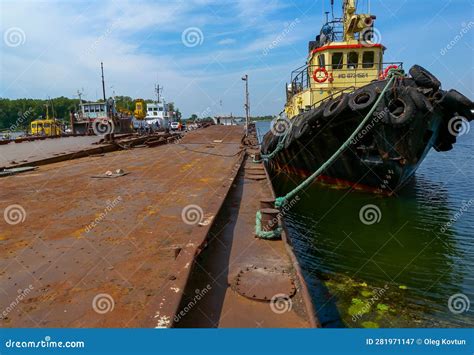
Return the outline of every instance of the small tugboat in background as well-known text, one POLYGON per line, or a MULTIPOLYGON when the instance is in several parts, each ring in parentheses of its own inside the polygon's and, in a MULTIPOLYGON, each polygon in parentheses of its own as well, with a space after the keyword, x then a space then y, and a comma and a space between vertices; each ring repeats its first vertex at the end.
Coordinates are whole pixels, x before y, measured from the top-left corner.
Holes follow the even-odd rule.
POLYGON ((396 70, 399 74, 390 84, 373 113, 373 119, 358 133, 349 146, 317 179, 326 182, 381 193, 392 193, 402 188, 413 175, 432 147, 439 151, 451 150, 459 132, 466 129, 473 117, 473 102, 455 90, 444 91, 435 76, 417 64, 409 70, 410 76, 403 74, 403 63, 384 63, 383 58, 385 47, 375 40, 378 33, 374 28, 375 15, 367 14, 356 14, 355 0, 344 0, 343 5, 343 17, 327 20, 316 40, 309 42, 309 56, 306 64, 292 72, 291 83, 286 86, 287 101, 280 120, 287 121, 285 132, 274 128, 265 135, 262 145, 262 153, 273 157, 265 162, 273 174, 283 171, 304 177, 309 175, 320 167, 344 144, 373 107, 388 82, 388 76, 396 70))
POLYGON ((70 124, 73 135, 98 135, 126 133, 134 133, 132 121, 133 117, 131 114, 118 110, 113 98, 106 99, 103 66, 101 62, 102 80, 103 101, 93 102, 83 102, 79 94, 79 109, 77 113, 71 112, 70 117, 70 124))

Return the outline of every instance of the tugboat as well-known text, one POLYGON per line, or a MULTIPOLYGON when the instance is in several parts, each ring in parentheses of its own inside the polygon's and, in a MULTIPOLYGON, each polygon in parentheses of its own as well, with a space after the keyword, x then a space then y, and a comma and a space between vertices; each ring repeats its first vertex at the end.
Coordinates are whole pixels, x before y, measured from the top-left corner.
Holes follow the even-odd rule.
POLYGON ((78 113, 70 112, 70 123, 73 135, 94 135, 103 136, 109 134, 132 133, 134 132, 132 121, 133 118, 131 114, 125 112, 121 112, 116 106, 114 98, 106 99, 103 63, 101 63, 102 84, 103 100, 96 102, 83 102, 79 91, 79 108, 78 113))
POLYGON ((378 32, 374 26, 376 17, 371 14, 356 14, 356 0, 345 0, 342 7, 343 17, 329 20, 326 12, 326 21, 315 41, 310 41, 308 58, 306 64, 292 72, 290 83, 286 85, 286 104, 275 125, 265 136, 262 143, 262 152, 267 166, 272 175, 282 171, 304 177, 310 175, 324 164, 345 143, 376 104, 372 117, 331 165, 318 177, 320 181, 374 192, 391 194, 400 189, 409 181, 431 148, 441 152, 451 150, 458 134, 467 128, 473 117, 474 103, 456 90, 442 91, 440 81, 427 70, 418 65, 412 66, 407 76, 403 70, 403 63, 384 63, 383 56, 386 48, 377 41, 378 32), (398 72, 397 78, 388 81, 393 72, 398 72))

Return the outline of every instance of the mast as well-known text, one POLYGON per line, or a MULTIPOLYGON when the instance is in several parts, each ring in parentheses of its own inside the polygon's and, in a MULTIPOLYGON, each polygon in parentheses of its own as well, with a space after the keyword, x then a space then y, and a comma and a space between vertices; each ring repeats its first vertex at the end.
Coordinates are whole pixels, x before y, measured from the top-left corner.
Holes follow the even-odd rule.
POLYGON ((155 91, 157 95, 157 103, 160 103, 160 90, 162 94, 163 89, 162 85, 160 88, 159 84, 156 84, 155 87, 155 91))
POLYGON ((376 17, 369 14, 356 14, 356 0, 344 0, 343 5, 343 33, 344 31, 343 40, 346 42, 352 41, 356 39, 355 34, 364 31, 373 26, 373 21, 376 17))
POLYGON ((102 80, 102 84, 103 98, 104 102, 106 101, 105 84, 104 77, 103 62, 101 62, 101 66, 102 80))

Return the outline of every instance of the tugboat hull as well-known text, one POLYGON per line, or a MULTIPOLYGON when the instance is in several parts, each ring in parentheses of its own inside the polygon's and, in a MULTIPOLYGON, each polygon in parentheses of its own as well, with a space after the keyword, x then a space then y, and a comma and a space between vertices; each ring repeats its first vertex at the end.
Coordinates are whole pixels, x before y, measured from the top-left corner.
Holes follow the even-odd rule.
MULTIPOLYGON (((456 132, 451 132, 449 121, 461 111, 468 116, 470 101, 462 105, 458 102, 449 105, 445 104, 447 92, 431 90, 421 87, 411 78, 400 78, 391 86, 373 114, 373 118, 359 133, 346 150, 318 177, 319 181, 380 193, 391 194, 400 189, 408 182, 433 146, 438 150, 447 150, 455 140, 456 132)), ((289 131, 283 135, 271 129, 263 139, 262 152, 268 154, 275 150, 278 142, 284 140, 284 147, 273 158, 266 161, 267 166, 273 174, 283 172, 304 177, 313 173, 333 155, 356 129, 372 106, 357 101, 369 91, 369 101, 375 102, 387 81, 378 81, 358 89, 350 94, 343 94, 337 98, 322 103, 318 107, 298 115, 289 121, 289 131)))

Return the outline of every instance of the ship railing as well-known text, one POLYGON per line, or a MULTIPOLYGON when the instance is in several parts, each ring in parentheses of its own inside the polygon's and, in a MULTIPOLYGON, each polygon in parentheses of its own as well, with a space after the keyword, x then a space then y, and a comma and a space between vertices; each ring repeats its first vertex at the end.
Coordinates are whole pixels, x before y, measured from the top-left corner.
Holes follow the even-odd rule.
POLYGON ((310 106, 312 108, 318 106, 324 102, 331 100, 331 99, 340 95, 344 93, 348 93, 352 92, 357 88, 353 86, 349 86, 351 87, 346 87, 335 92, 334 92, 331 94, 322 99, 317 101, 310 106))
POLYGON ((325 65, 324 68, 327 73, 327 77, 323 82, 319 83, 315 82, 312 77, 316 69, 321 67, 317 65, 305 65, 292 72, 291 83, 286 87, 287 99, 300 92, 309 88, 313 90, 318 89, 328 91, 340 90, 351 87, 360 87, 368 84, 374 81, 382 79, 386 69, 395 66, 403 70, 403 62, 387 62, 377 65, 373 65, 367 68, 367 64, 360 63, 349 66, 347 64, 335 65, 325 65))

